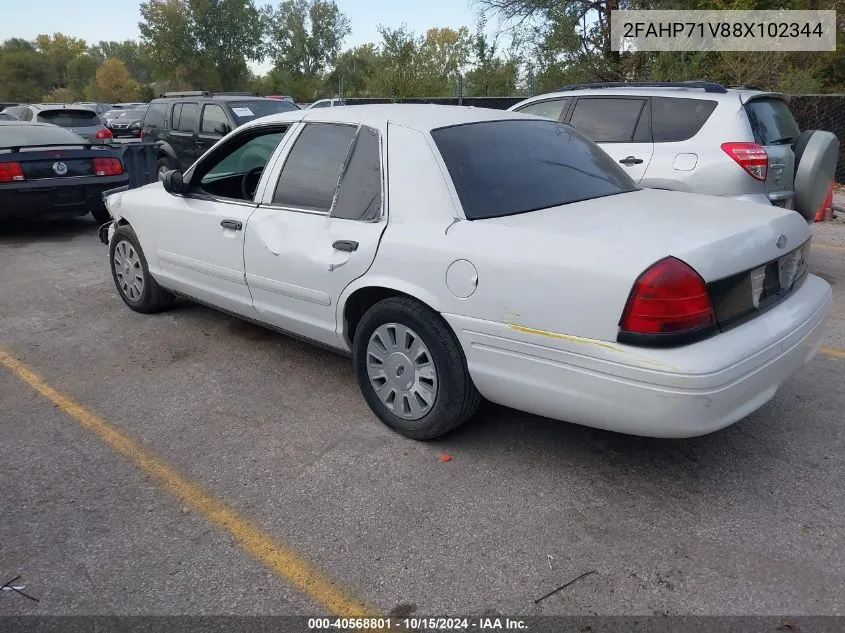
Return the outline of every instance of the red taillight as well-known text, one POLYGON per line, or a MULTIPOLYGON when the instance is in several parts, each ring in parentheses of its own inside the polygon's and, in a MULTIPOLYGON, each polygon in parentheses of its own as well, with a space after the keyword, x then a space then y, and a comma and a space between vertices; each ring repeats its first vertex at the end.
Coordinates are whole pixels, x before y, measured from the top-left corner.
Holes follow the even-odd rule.
POLYGON ((143 141, 144 135, 143 129, 141 129, 139 137, 140 140, 143 141))
POLYGON ((113 136, 110 130, 106 128, 104 128, 96 133, 95 136, 96 139, 101 139, 113 138, 113 136))
POLYGON ((21 164, 18 162, 0 162, 0 183, 16 182, 25 180, 25 176, 23 172, 21 164))
POLYGON ((768 157, 765 148, 755 143, 741 142, 730 142, 721 144, 722 150, 726 153, 734 160, 750 175, 757 180, 766 181, 768 166, 768 157))
POLYGON ((115 158, 95 158, 93 161, 93 168, 96 176, 112 176, 121 175, 123 172, 123 167, 119 159, 115 158))
POLYGON ((643 273, 634 284, 620 323, 622 331, 633 334, 675 334, 699 329, 716 324, 715 315, 706 284, 699 274, 687 264, 673 257, 668 257, 656 263, 643 273))

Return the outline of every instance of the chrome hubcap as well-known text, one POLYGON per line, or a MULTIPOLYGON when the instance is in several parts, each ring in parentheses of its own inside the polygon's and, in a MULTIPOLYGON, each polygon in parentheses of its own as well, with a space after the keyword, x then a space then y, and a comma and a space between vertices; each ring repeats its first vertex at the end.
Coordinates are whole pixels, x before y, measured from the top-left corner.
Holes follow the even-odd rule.
POLYGON ((398 323, 386 323, 376 329, 370 338, 367 348, 367 368, 369 380, 381 402, 394 414, 406 420, 417 420, 425 416, 435 404, 438 390, 437 373, 429 350, 420 337, 410 328, 398 323))
POLYGON ((143 295, 144 287, 143 271, 139 256, 132 244, 126 241, 121 241, 116 245, 113 264, 119 288, 127 298, 134 302, 140 300, 143 295))

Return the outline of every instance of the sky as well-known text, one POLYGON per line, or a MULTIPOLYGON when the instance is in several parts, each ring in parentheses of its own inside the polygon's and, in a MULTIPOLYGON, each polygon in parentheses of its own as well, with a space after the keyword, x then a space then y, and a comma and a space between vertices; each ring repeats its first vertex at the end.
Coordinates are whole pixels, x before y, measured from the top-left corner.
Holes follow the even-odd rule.
MULTIPOLYGON (((15 37, 32 40, 39 34, 60 32, 84 39, 91 44, 105 39, 119 41, 138 38, 139 0, 39 0, 33 4, 3 0, 2 17, 0 21, 0 41, 15 37)), ((428 28, 448 26, 454 28, 466 26, 474 33, 477 13, 470 0, 336 0, 340 9, 351 21, 351 33, 344 42, 344 49, 365 43, 381 41, 377 29, 380 23, 394 28, 404 24, 419 34, 424 33, 428 28)), ((277 6, 281 0, 258 0, 257 5, 271 4, 277 6)), ((264 72, 269 69, 267 64, 252 66, 255 71, 264 72)))

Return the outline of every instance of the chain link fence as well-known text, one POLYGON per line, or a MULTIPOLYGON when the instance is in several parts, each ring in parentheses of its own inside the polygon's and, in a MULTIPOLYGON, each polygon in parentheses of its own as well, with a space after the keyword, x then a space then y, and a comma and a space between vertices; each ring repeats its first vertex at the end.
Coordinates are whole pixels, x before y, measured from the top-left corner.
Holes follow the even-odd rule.
MULTIPOLYGON (((841 141, 845 140, 845 95, 794 95, 789 97, 790 107, 801 130, 816 129, 826 130, 834 133, 840 140, 840 154, 836 172, 836 182, 845 184, 845 144, 841 141)), ((416 98, 400 99, 378 98, 353 98, 345 100, 349 105, 362 104, 398 103, 475 106, 482 108, 506 109, 519 102, 526 97, 440 97, 436 98, 416 98)))

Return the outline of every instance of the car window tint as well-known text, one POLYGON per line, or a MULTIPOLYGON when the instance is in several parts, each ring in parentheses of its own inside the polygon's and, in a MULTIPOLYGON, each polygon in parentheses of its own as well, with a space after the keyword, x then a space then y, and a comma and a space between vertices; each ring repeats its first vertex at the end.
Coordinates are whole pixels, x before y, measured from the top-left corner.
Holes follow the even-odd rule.
POLYGON ((201 128, 202 134, 222 136, 230 131, 230 125, 224 110, 221 106, 214 104, 206 104, 203 109, 201 128))
POLYGON ((676 142, 686 140, 694 136, 699 131, 715 109, 718 102, 714 100, 662 97, 653 97, 651 103, 653 122, 652 121, 653 138, 655 142, 676 142))
POLYGON ((98 126, 101 122, 97 114, 91 110, 83 109, 75 110, 64 109, 60 110, 50 110, 39 112, 37 120, 42 122, 70 128, 98 126))
POLYGON ((582 98, 577 101, 570 124, 597 142, 631 142, 644 102, 640 99, 600 98, 582 98))
POLYGON ((147 109, 144 118, 144 125, 153 128, 157 128, 159 129, 164 128, 166 112, 166 105, 163 103, 156 103, 150 105, 147 109))
POLYGON ((363 125, 357 134, 348 165, 340 181, 334 206, 331 212, 332 217, 364 221, 375 221, 381 217, 381 178, 378 130, 363 125))
POLYGON ((257 167, 265 167, 285 133, 281 131, 274 131, 250 138, 242 143, 235 143, 229 152, 224 151, 222 155, 216 156, 216 161, 201 179, 201 183, 206 184, 220 178, 235 175, 242 175, 257 167))
POLYGON ((194 131, 196 126, 198 114, 198 105, 194 103, 184 103, 182 106, 179 121, 178 131, 183 132, 190 133, 194 131))
POLYGON ((356 127, 337 124, 308 124, 297 139, 285 163, 276 188, 273 200, 274 204, 319 211, 329 211, 338 185, 340 175, 356 133, 356 127))
POLYGON ((467 218, 471 220, 510 215, 636 190, 636 185, 615 161, 597 145, 572 127, 557 122, 540 120, 506 120, 461 125, 434 130, 432 135, 446 165, 467 218))
POLYGON ((745 106, 756 142, 762 145, 787 144, 796 140, 799 134, 799 128, 787 104, 780 99, 772 98, 758 98, 748 102, 745 106))
POLYGON ((300 109, 296 105, 286 101, 270 99, 262 99, 239 102, 229 102, 228 105, 235 117, 239 125, 268 115, 291 111, 300 109))
POLYGON ((55 145, 89 145, 88 141, 67 129, 51 125, 25 125, 21 124, 17 125, 0 126, 0 147, 55 145))
POLYGON ((557 120, 560 118, 561 114, 568 106, 571 99, 567 98, 563 98, 532 103, 518 110, 519 113, 531 114, 545 117, 550 119, 557 120))

